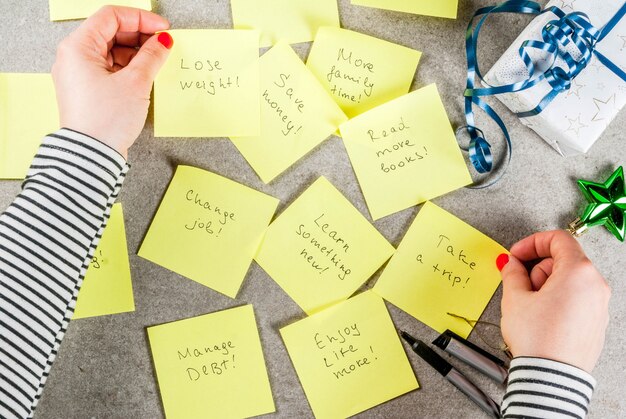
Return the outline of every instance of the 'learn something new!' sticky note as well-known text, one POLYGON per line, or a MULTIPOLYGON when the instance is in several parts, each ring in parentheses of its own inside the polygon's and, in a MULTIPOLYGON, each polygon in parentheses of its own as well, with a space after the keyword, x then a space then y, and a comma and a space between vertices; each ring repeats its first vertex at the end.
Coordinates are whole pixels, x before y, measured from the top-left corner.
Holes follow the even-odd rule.
POLYGON ((394 253, 394 248, 328 180, 322 176, 309 188, 270 225, 256 259, 259 264, 308 315, 349 297, 394 253))
POLYGON ((496 242, 434 204, 427 202, 420 211, 402 241, 398 249, 374 287, 374 291, 393 304, 439 332, 449 329, 464 337, 468 336, 472 328, 467 322, 449 315, 449 313, 471 320, 478 320, 502 280, 495 263, 496 258, 507 251, 496 242))
POLYGON ((383 300, 371 291, 367 291, 350 299, 281 329, 281 334, 316 419, 349 417, 399 396, 417 388, 418 384, 399 339, 398 334, 383 300))
POLYGON ((357 5, 377 8, 397 11, 416 14, 448 18, 456 18, 458 5, 458 0, 352 0, 352 4, 357 5))
POLYGON ((77 319, 133 311, 135 310, 124 222, 122 205, 118 203, 112 207, 109 220, 98 245, 86 274, 83 284, 79 293, 73 318, 77 319))
POLYGON ((372 218, 376 220, 467 185, 472 181, 439 95, 436 85, 432 84, 380 106, 343 124, 340 128, 348 154, 364 195, 372 218))
POLYGON ((296 43, 312 41, 318 28, 322 26, 330 26, 339 27, 339 18, 336 0, 266 0, 262 1, 254 0, 231 0, 234 28, 239 29, 255 29, 261 32, 260 46, 265 47, 273 45, 282 40, 288 43, 296 43))
POLYGON ((329 27, 321 27, 317 34, 307 61, 307 66, 316 76, 350 119, 374 107, 407 93, 410 87, 421 55, 418 51, 359 33, 344 29, 329 27))
POLYGON ((168 419, 203 419, 209 417, 234 419, 250 417, 274 412, 275 408, 253 309, 250 304, 240 307, 147 328, 148 335, 165 414, 168 419))
POLYGON ((147 10, 151 10, 151 0, 49 0, 50 14, 50 21, 56 21, 74 19, 80 19, 88 17, 105 5, 111 5, 133 7, 147 10))
POLYGON ((56 99, 53 83, 50 74, 34 74, 0 73, 0 179, 21 179, 25 177, 32 160, 44 136, 59 129, 59 123, 56 99))
POLYGON ((155 79, 154 88, 154 132, 156 137, 217 137, 258 135, 260 127, 258 44, 258 32, 253 30, 190 29, 190 30, 168 30, 175 41, 167 61, 155 79))
POLYGON ((179 165, 138 253, 142 257, 224 294, 230 297, 235 298, 278 204, 279 200, 216 174, 188 166, 179 165))
POLYGON ((260 100, 261 104, 261 135, 251 137, 232 137, 232 141, 264 182, 268 183, 336 131, 339 125, 348 119, 345 115, 288 44, 279 43, 260 58, 261 80, 260 100))

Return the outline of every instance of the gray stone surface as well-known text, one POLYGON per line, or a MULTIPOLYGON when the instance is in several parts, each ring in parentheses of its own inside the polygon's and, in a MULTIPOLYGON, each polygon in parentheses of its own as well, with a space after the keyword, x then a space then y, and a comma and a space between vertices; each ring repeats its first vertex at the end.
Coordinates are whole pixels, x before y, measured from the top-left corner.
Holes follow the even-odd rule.
MULTIPOLYGON (((37 410, 36 418, 160 418, 163 414, 145 331, 146 326, 182 319, 247 303, 255 306, 277 410, 273 417, 312 417, 311 412, 277 329, 304 316, 301 310, 256 264, 252 265, 238 298, 233 300, 134 255, 137 250, 177 164, 187 164, 210 170, 281 198, 280 212, 321 174, 328 177, 366 217, 366 206, 340 138, 331 138, 270 185, 263 184, 228 139, 155 139, 152 135, 152 115, 130 155, 132 166, 120 198, 124 207, 136 306, 134 313, 72 321, 37 410)), ((514 157, 506 177, 494 187, 484 190, 459 190, 433 201, 506 246, 533 232, 564 227, 582 208, 585 203, 574 182, 578 178, 603 180, 617 165, 624 164, 626 115, 623 111, 587 155, 562 159, 530 130, 524 127, 510 113, 502 111, 515 142, 514 157)), ((453 125, 463 125, 462 96, 465 80, 464 32, 469 15, 479 6, 494 3, 487 0, 461 2, 458 20, 437 19, 353 6, 346 0, 339 0, 341 23, 345 27, 424 51, 412 89, 436 82, 453 125)), ((626 417, 626 373, 624 325, 626 321, 626 248, 602 228, 596 228, 581 239, 582 245, 613 287, 610 324, 604 352, 594 373, 599 382, 591 407, 590 418, 626 417)), ((56 44, 80 22, 50 23, 48 17, 47 0, 1 0, 0 5, 0 72, 48 72, 53 64, 56 44)), ((363 413, 360 417, 407 417, 468 418, 481 417, 482 412, 420 360, 409 356, 422 388, 363 413)), ((162 0, 155 3, 155 10, 170 19, 174 28, 227 28, 231 26, 229 1, 162 0)), ((486 69, 524 26, 525 17, 497 18, 484 37, 492 46, 481 49, 486 69)), ((384 236, 397 246, 418 210, 414 207, 374 223, 384 236)), ((430 340, 437 334, 394 306, 388 307, 396 324, 430 340)), ((5 208, 19 190, 19 181, 1 181, 0 186, 0 208, 5 208)), ((482 387, 498 399, 503 389, 461 366, 482 387)), ((499 322, 499 289, 482 318, 499 322)), ((308 43, 296 46, 304 58, 308 52, 308 43)))

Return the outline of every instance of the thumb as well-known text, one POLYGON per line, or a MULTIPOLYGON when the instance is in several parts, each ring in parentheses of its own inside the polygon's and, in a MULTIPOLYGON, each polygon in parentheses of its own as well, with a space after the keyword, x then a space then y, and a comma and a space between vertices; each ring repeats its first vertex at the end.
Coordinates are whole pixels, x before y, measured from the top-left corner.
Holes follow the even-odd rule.
MULTIPOLYGON (((512 297, 517 294, 525 292, 532 291, 532 284, 527 270, 523 264, 515 257, 511 255, 508 255, 508 262, 504 262, 504 265, 501 270, 503 283, 503 297, 512 297)), ((498 259, 499 265, 502 266, 502 258, 507 258, 501 255, 498 259)))
POLYGON ((170 34, 166 32, 161 32, 154 35, 145 42, 128 65, 127 68, 133 72, 140 74, 142 78, 151 85, 159 71, 166 61, 169 56, 169 51, 172 47, 174 42, 170 34))

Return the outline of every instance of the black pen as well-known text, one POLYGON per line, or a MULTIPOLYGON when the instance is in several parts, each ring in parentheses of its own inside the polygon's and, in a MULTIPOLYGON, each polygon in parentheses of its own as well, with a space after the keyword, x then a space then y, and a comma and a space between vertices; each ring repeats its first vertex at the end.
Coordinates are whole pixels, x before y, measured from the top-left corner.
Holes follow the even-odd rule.
POLYGON ((400 331, 401 336, 421 358, 431 365, 436 370, 458 389, 468 397, 489 415, 493 417, 500 418, 500 406, 474 384, 428 346, 423 342, 413 337, 404 331, 400 331))

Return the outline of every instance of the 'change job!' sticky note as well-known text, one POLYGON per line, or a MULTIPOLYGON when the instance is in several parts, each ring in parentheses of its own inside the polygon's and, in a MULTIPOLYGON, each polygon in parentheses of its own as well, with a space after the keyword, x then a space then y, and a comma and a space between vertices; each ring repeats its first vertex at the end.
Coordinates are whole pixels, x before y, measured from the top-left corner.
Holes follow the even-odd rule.
POLYGON ((308 314, 348 298, 393 254, 394 248, 328 180, 322 176, 277 218, 269 227, 256 259, 259 264, 290 296, 308 314))
POLYGON ((464 337, 468 336, 472 328, 467 322, 449 315, 448 312, 474 321, 479 318, 501 281, 501 276, 497 269, 495 259, 507 250, 488 237, 432 203, 427 202, 420 211, 402 241, 397 251, 374 287, 374 291, 393 304, 439 332, 449 329, 464 337))
POLYGON ((417 388, 418 384, 399 339, 398 334, 382 299, 371 291, 367 291, 346 301, 285 327, 280 330, 283 339, 314 414, 317 419, 349 417, 401 395, 417 388))
POLYGON ((174 40, 174 44, 167 62, 156 77, 154 85, 154 128, 156 137, 216 137, 258 135, 260 123, 259 95, 258 32, 251 30, 213 30, 168 30, 174 40))
POLYGON ((347 118, 289 45, 280 42, 260 58, 261 78, 260 100, 261 104, 261 135, 252 137, 230 138, 265 183, 269 182, 333 133, 347 118))
POLYGON ((341 131, 348 154, 366 200, 371 216, 375 220, 470 184, 471 178, 435 85, 432 84, 380 106, 341 125, 341 131))
POLYGON ((179 166, 170 184, 140 249, 138 255, 230 297, 235 298, 266 229, 272 218, 279 201, 275 198, 213 173, 187 166, 179 166))
POLYGON ((147 330, 165 413, 168 419, 243 418, 275 412, 271 390, 253 309, 250 304, 240 307, 152 327, 147 330))
POLYGON ((330 27, 321 27, 317 34, 307 61, 308 68, 315 74, 349 118, 353 117, 408 92, 416 70, 421 53, 412 49, 348 30, 330 27))

